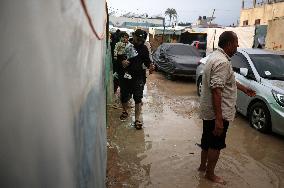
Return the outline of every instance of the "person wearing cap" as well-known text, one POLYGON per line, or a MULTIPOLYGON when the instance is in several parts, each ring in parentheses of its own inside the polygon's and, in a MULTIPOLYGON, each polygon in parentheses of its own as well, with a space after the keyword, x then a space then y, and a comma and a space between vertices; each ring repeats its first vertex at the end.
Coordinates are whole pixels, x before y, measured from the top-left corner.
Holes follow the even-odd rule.
POLYGON ((144 75, 143 64, 152 71, 153 67, 151 65, 151 61, 149 57, 149 52, 147 48, 144 44, 145 40, 145 34, 143 30, 137 29, 133 34, 133 44, 136 51, 138 55, 134 57, 122 61, 122 65, 125 69, 127 66, 127 72, 131 75, 131 79, 122 78, 120 83, 121 91, 121 101, 123 109, 122 113, 120 117, 121 120, 125 120, 129 117, 128 110, 128 102, 130 98, 129 96, 133 96, 135 103, 135 120, 134 125, 136 129, 141 129, 143 124, 141 119, 142 103, 143 94, 144 86, 144 75))

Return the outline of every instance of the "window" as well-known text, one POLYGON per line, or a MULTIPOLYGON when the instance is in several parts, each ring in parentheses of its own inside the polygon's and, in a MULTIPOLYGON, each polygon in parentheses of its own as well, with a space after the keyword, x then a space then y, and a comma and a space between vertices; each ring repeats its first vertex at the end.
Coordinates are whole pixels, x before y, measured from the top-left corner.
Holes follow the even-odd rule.
POLYGON ((260 21, 262 21, 260 19, 256 19, 255 21, 255 25, 260 25, 260 21))
POLYGON ((255 77, 253 72, 245 56, 238 52, 239 53, 237 53, 232 57, 231 61, 234 72, 238 73, 240 72, 240 68, 247 68, 248 70, 248 75, 247 77, 251 79, 255 80, 255 77))
POLYGON ((251 54, 250 57, 252 59, 253 63, 257 70, 257 71, 261 77, 269 79, 278 80, 284 80, 284 59, 282 56, 274 54, 251 54))
POLYGON ((243 26, 247 26, 248 24, 248 20, 244 20, 246 21, 243 21, 243 26))
POLYGON ((241 53, 239 53, 235 54, 232 58, 231 61, 234 71, 236 72, 235 70, 238 70, 240 68, 245 68, 249 69, 249 65, 246 59, 241 53))

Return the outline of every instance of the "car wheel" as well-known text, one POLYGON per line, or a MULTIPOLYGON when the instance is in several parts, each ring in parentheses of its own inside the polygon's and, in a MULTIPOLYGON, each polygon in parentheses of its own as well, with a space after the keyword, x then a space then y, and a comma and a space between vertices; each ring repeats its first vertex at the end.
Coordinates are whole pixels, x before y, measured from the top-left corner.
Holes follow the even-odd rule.
POLYGON ((202 79, 203 78, 199 77, 197 83, 197 92, 198 96, 201 96, 202 83, 202 79))
POLYGON ((249 114, 249 119, 250 125, 261 132, 266 133, 270 131, 271 129, 271 123, 270 114, 268 109, 266 105, 262 102, 256 102, 250 107, 249 114))

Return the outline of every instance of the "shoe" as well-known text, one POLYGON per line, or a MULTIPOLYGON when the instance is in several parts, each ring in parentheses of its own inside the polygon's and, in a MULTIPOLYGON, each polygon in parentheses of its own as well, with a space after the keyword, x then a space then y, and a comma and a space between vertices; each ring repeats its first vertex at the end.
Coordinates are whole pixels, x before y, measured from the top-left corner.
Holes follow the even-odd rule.
POLYGON ((143 125, 142 122, 141 122, 138 120, 137 119, 134 123, 134 127, 138 130, 141 130, 143 125))
POLYGON ((126 112, 124 110, 120 116, 120 120, 125 121, 128 117, 128 113, 126 112))

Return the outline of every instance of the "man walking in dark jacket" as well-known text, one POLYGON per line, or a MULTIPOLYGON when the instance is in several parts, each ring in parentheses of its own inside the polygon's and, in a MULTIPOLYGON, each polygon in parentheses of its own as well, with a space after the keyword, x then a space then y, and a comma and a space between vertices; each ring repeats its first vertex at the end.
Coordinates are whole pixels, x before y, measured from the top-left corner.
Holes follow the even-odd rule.
POLYGON ((145 40, 144 37, 145 33, 143 30, 137 29, 133 35, 133 44, 137 54, 136 56, 122 61, 119 72, 120 77, 121 97, 121 102, 123 107, 123 111, 120 117, 121 120, 125 120, 129 116, 127 111, 128 107, 127 103, 128 103, 129 99, 132 95, 135 102, 135 120, 134 124, 136 129, 141 129, 142 127, 141 113, 142 109, 142 102, 144 86, 144 80, 145 74, 143 68, 143 64, 152 71, 154 68, 149 57, 149 53, 148 49, 144 44, 145 40), (131 74, 131 78, 123 76, 127 69, 127 74, 131 74))

